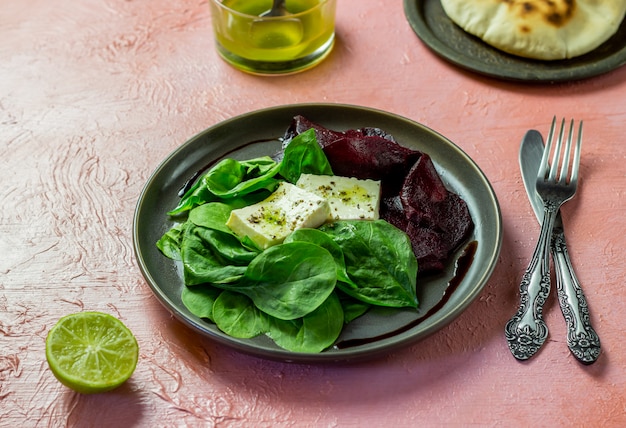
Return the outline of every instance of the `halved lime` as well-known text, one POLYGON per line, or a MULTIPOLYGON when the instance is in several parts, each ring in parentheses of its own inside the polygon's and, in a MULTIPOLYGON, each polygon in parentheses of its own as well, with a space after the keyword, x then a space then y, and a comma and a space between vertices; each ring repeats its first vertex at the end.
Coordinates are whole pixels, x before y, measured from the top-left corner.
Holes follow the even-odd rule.
POLYGON ((76 391, 87 394, 109 391, 119 386, 129 379, 136 367, 138 359, 138 344, 132 332, 118 319, 108 314, 99 312, 79 312, 62 317, 49 332, 46 341, 46 357, 51 370, 57 379, 66 386, 76 391))

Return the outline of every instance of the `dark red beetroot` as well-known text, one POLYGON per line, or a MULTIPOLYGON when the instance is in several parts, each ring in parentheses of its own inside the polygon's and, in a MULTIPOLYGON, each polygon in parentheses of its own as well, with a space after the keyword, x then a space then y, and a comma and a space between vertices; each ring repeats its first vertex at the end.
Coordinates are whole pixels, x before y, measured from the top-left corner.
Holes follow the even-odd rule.
POLYGON ((447 190, 435 169, 430 156, 401 146, 388 134, 376 128, 366 128, 342 132, 329 130, 300 116, 296 116, 285 136, 286 142, 294 136, 311 128, 315 129, 318 141, 326 154, 335 174, 365 179, 368 178, 382 181, 383 195, 381 206, 381 217, 407 233, 411 240, 414 252, 417 258, 420 274, 442 272, 451 253, 468 238, 473 228, 473 223, 466 204, 459 196, 447 190))
POLYGON ((458 195, 447 190, 436 170, 429 155, 423 154, 407 175, 399 194, 393 201, 393 205, 389 206, 388 201, 384 204, 381 216, 388 221, 405 231, 412 241, 414 252, 420 263, 419 267, 422 272, 436 272, 444 269, 447 258, 461 243, 467 239, 473 228, 473 223, 466 204, 458 195))

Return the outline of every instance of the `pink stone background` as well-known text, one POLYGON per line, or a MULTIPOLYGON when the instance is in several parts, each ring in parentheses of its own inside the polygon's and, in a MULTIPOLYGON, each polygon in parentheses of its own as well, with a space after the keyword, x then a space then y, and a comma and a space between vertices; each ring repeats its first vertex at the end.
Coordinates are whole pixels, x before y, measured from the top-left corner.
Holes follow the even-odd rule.
POLYGON ((464 72, 433 55, 410 29, 400 1, 338 0, 336 49, 324 63, 307 72, 289 77, 265 78, 242 74, 221 61, 214 50, 208 4, 199 0, 4 0, 0 8, 0 301, 0 426, 224 427, 503 426, 626 426, 625 276, 625 201, 626 67, 584 81, 535 85, 500 81, 464 72), (225 119, 265 107, 306 102, 348 103, 386 110, 423 123, 454 141, 478 163, 493 185, 503 210, 504 240, 497 268, 478 299, 449 326, 415 345, 366 363, 313 365, 281 363, 244 355, 204 338, 171 317, 154 296, 139 271, 132 248, 132 223, 135 204, 146 179, 167 155, 194 134, 225 119), (585 119, 585 138, 579 195, 564 208, 571 255, 589 302, 593 322, 602 340, 603 352, 595 366, 581 366, 570 353, 565 342, 565 325, 553 292, 544 311, 551 334, 545 347, 534 359, 520 364, 509 354, 502 328, 517 307, 517 284, 533 250, 539 229, 524 192, 516 161, 520 139, 529 127, 546 133, 553 115, 585 119), (44 344, 47 331, 62 315, 82 310, 101 310, 121 318, 137 336, 141 348, 138 368, 129 382, 114 392, 96 396, 81 396, 58 384, 45 363, 44 344))

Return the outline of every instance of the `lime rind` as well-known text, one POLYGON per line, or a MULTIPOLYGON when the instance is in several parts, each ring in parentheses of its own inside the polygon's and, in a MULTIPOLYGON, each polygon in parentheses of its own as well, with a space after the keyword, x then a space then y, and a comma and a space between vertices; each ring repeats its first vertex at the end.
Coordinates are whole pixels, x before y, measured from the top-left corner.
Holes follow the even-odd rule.
POLYGON ((128 380, 135 370, 138 360, 138 344, 133 334, 120 320, 108 314, 99 312, 80 312, 62 317, 48 334, 46 341, 46 358, 53 374, 64 385, 78 392, 88 394, 106 392, 118 387, 128 380))

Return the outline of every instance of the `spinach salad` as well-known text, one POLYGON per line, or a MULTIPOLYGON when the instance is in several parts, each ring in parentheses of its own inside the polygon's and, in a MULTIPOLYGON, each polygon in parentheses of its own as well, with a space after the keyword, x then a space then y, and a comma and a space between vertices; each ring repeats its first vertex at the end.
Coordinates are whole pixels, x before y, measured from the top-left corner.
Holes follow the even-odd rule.
POLYGON ((278 162, 268 156, 242 161, 227 158, 220 161, 200 177, 168 214, 177 223, 157 241, 157 246, 164 255, 182 264, 183 281, 182 302, 192 314, 212 322, 227 335, 243 339, 266 335, 282 348, 293 352, 318 353, 332 346, 346 324, 361 316, 372 306, 417 309, 416 284, 418 266, 409 238, 404 232, 384 220, 340 220, 326 223, 316 229, 297 229, 280 244, 261 250, 249 239, 236 235, 226 224, 232 210, 265 200, 284 181, 294 184, 302 174, 333 175, 332 169, 316 138, 315 131, 311 129, 297 136, 285 147, 282 159, 278 162))

